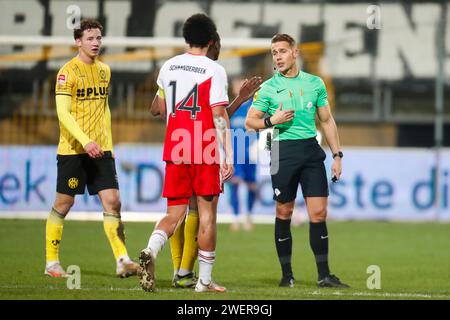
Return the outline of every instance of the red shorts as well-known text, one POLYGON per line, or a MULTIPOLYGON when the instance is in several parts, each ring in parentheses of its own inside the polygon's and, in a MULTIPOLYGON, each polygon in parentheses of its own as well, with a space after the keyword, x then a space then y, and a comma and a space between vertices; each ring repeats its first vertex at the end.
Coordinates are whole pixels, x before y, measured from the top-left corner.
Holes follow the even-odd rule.
POLYGON ((163 197, 173 199, 189 199, 192 195, 205 196, 218 195, 221 193, 220 170, 220 166, 217 164, 175 164, 172 162, 166 162, 164 185, 163 192, 163 197))

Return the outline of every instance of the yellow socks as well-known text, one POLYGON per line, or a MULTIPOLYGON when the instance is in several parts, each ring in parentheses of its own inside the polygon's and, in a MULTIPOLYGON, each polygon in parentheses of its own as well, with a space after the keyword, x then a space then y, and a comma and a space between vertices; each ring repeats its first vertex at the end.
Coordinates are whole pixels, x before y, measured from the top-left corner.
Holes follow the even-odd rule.
POLYGON ((183 254, 181 262, 180 270, 187 271, 192 271, 194 268, 195 261, 198 255, 198 248, 197 237, 199 225, 199 218, 198 211, 191 209, 188 214, 185 224, 184 229, 184 239, 183 254))
POLYGON ((176 274, 180 268, 181 264, 181 259, 183 255, 184 233, 184 220, 183 220, 173 234, 169 239, 170 243, 170 253, 172 256, 173 270, 173 274, 176 274))
POLYGON ((64 216, 62 215, 53 208, 49 214, 46 224, 46 263, 52 262, 59 261, 59 250, 60 244, 62 237, 64 218, 64 216))
POLYGON ((104 230, 109 241, 116 261, 118 261, 120 257, 128 256, 127 250, 125 244, 125 239, 124 226, 121 221, 120 216, 110 213, 104 212, 104 230))
POLYGON ((174 271, 174 274, 184 275, 193 271, 196 258, 198 254, 198 249, 197 238, 199 223, 198 210, 190 210, 185 221, 180 224, 174 233, 170 238, 171 253, 174 271))
MULTIPOLYGON (((63 230, 64 216, 59 213, 53 208, 47 219, 46 228, 46 260, 47 264, 51 262, 59 261, 59 249, 63 230)), ((119 216, 109 213, 104 213, 104 229, 113 251, 116 260, 124 256, 128 256, 125 244, 125 240, 124 227, 119 216)))

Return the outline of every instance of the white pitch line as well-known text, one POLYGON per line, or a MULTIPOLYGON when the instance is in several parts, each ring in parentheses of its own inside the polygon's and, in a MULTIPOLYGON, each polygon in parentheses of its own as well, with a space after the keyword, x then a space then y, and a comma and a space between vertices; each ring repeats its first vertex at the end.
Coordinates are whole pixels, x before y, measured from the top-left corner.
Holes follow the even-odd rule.
POLYGON ((393 293, 385 292, 387 293, 365 292, 353 292, 349 293, 337 291, 333 292, 321 292, 316 291, 309 293, 313 295, 326 296, 332 295, 337 296, 353 296, 376 297, 381 297, 404 298, 426 298, 430 299, 437 298, 445 298, 450 299, 450 295, 435 294, 417 293, 393 293))
MULTIPOLYGON (((324 291, 312 291, 298 292, 298 293, 306 296, 310 295, 315 296, 321 296, 328 297, 326 296, 359 297, 370 297, 393 298, 422 298, 433 299, 435 298, 450 299, 450 294, 418 293, 397 293, 387 292, 381 293, 373 292, 356 292, 334 291, 326 291, 330 289, 324 289, 324 291)), ((122 291, 126 292, 135 291, 142 291, 142 289, 138 287, 129 288, 99 287, 82 287, 79 289, 74 289, 73 291, 117 291, 118 292, 122 291)), ((195 291, 175 289, 156 289, 155 295, 159 292, 166 293, 192 293, 195 291)), ((245 293, 266 292, 268 289, 262 289, 242 290, 229 290, 228 293, 245 293)), ((0 286, 0 290, 5 289, 38 289, 37 287, 27 286, 0 286)), ((49 290, 72 291, 62 287, 39 287, 39 289, 49 290)), ((285 295, 289 297, 289 294, 285 295)))

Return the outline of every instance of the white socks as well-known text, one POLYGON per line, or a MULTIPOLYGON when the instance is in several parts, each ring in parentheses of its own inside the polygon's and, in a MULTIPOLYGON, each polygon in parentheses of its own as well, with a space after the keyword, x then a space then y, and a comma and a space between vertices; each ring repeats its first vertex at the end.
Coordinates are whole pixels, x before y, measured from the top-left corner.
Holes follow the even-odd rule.
POLYGON ((153 255, 153 258, 156 258, 158 254, 164 246, 168 239, 168 237, 166 233, 162 230, 154 230, 149 239, 147 247, 148 248, 150 249, 153 255))
POLYGON ((199 271, 199 278, 203 284, 208 285, 211 281, 211 276, 213 265, 215 261, 215 251, 204 251, 199 249, 198 251, 199 271))
POLYGON ((49 268, 54 266, 55 265, 61 263, 58 261, 50 261, 46 262, 46 268, 49 268))
POLYGON ((128 255, 121 255, 123 256, 119 256, 116 262, 117 262, 117 265, 120 265, 122 263, 126 263, 131 261, 131 260, 128 255))
POLYGON ((177 273, 178 275, 182 277, 187 275, 191 273, 192 271, 193 270, 179 269, 177 273))

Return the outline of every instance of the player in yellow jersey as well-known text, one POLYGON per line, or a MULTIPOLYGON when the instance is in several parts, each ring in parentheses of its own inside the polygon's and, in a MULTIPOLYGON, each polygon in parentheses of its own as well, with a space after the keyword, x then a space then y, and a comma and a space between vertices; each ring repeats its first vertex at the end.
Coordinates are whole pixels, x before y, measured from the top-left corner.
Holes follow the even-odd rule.
POLYGON ((77 56, 64 65, 58 72, 55 91, 57 113, 60 125, 60 136, 57 154, 57 186, 55 202, 47 220, 46 229, 46 263, 45 274, 54 277, 68 277, 59 261, 59 249, 62 236, 64 218, 74 203, 75 194, 84 194, 86 185, 90 195, 99 195, 104 211, 104 230, 112 248, 117 263, 116 274, 120 277, 128 277, 137 273, 140 266, 129 258, 125 244, 124 226, 121 221, 120 212, 121 206, 113 149, 111 127, 111 117, 108 101, 108 90, 111 74, 109 66, 98 60, 102 39, 102 26, 98 21, 91 19, 81 20, 80 26, 74 30, 74 38, 79 51, 77 56))

